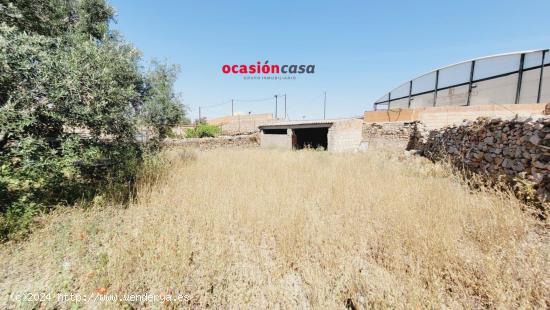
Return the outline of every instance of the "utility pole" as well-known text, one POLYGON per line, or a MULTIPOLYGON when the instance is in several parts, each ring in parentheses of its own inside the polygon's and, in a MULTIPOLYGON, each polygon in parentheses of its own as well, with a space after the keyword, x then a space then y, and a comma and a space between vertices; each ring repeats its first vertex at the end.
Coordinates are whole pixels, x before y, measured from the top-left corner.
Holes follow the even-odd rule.
POLYGON ((275 119, 279 118, 278 117, 277 108, 277 99, 278 95, 274 95, 275 99, 275 119))
POLYGON ((323 115, 323 119, 326 119, 326 90, 324 93, 324 100, 323 113, 324 117, 323 115))
POLYGON ((234 101, 235 100, 231 99, 231 115, 234 116, 234 101))
POLYGON ((285 92, 284 96, 285 100, 284 101, 284 118, 286 121, 287 117, 287 96, 285 92))
POLYGON ((199 119, 198 124, 202 123, 201 122, 201 107, 199 106, 198 110, 199 108, 199 119))

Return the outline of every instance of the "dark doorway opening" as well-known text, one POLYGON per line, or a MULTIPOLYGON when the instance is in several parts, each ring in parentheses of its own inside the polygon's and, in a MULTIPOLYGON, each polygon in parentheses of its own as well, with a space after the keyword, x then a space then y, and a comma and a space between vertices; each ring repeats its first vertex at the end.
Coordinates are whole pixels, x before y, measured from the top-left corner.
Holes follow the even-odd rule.
POLYGON ((264 129, 263 132, 265 134, 275 134, 286 135, 287 133, 287 129, 264 129))
POLYGON ((294 148, 298 149, 309 148, 318 148, 322 147, 326 150, 328 146, 328 140, 327 136, 329 128, 325 127, 326 128, 311 128, 293 129, 296 138, 294 148))

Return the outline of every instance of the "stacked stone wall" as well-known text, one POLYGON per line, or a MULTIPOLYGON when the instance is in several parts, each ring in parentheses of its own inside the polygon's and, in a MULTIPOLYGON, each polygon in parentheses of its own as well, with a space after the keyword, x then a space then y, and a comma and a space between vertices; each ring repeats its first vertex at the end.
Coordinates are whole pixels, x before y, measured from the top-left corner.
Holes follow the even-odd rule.
POLYGON ((174 139, 168 139, 162 142, 163 144, 171 146, 182 146, 186 147, 197 148, 201 150, 205 150, 223 147, 255 147, 259 146, 259 141, 258 134, 251 134, 249 135, 223 136, 212 138, 196 138, 174 139))
POLYGON ((435 161, 447 159, 459 168, 474 172, 496 182, 505 182, 521 192, 522 196, 528 199, 535 199, 547 209, 550 201, 550 117, 536 118, 518 118, 511 120, 480 118, 475 121, 466 121, 459 125, 455 125, 433 130, 426 130, 422 123, 415 122, 407 148, 413 150, 435 161))
POLYGON ((363 140, 366 141, 370 139, 376 139, 399 140, 408 140, 412 129, 415 127, 416 122, 383 122, 379 123, 363 123, 363 140))
POLYGON ((415 122, 382 122, 378 123, 363 123, 362 139, 364 147, 373 150, 380 148, 396 147, 401 149, 405 147, 409 138, 411 131, 415 125, 415 122))

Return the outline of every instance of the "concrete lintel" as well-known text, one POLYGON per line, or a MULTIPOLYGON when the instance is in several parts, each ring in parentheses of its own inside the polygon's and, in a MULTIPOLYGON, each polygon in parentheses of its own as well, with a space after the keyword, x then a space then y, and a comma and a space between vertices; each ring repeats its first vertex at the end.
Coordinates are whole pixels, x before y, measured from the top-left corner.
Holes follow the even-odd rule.
POLYGON ((303 124, 283 125, 276 125, 260 126, 261 130, 270 129, 296 129, 317 128, 330 128, 332 125, 332 123, 326 123, 322 124, 303 124))

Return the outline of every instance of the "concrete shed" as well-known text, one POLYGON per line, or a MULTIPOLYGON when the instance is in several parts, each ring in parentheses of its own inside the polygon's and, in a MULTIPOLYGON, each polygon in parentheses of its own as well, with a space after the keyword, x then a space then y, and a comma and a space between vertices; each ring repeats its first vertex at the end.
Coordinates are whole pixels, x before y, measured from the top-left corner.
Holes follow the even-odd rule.
POLYGON ((338 152, 353 151, 357 150, 362 140, 362 127, 363 121, 360 119, 340 119, 336 120, 321 120, 299 121, 286 121, 273 123, 259 126, 261 132, 260 137, 261 148, 281 148, 288 149, 317 148, 321 147, 331 152, 338 152))

